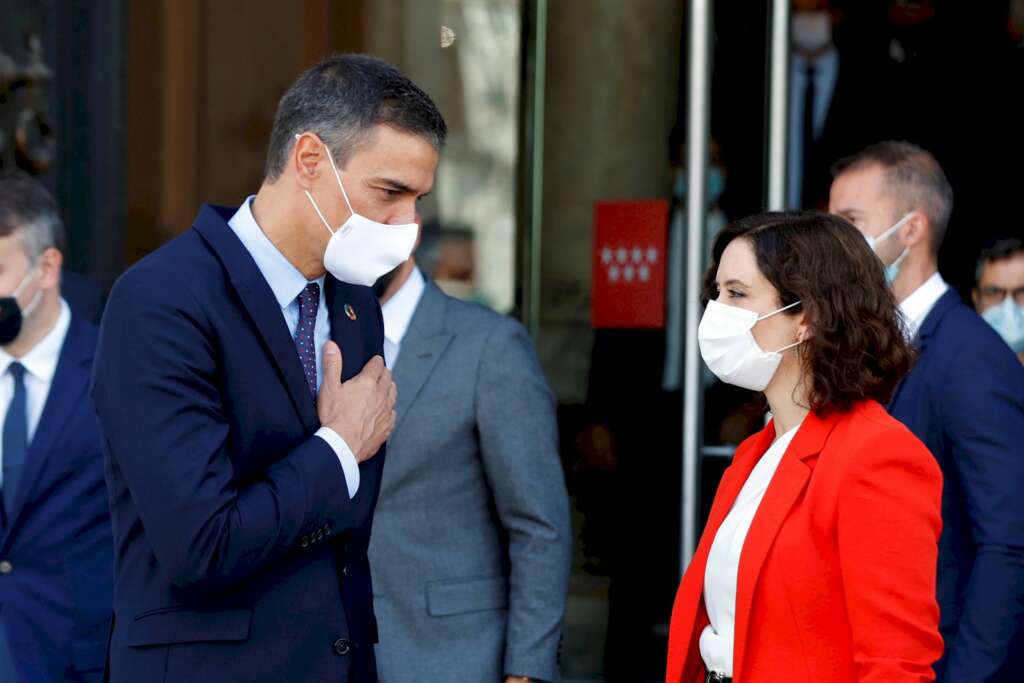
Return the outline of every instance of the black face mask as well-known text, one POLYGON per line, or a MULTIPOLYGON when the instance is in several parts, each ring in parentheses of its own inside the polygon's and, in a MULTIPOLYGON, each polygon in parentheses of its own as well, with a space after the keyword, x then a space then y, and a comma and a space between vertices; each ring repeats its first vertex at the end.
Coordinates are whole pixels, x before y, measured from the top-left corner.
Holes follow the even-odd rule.
POLYGON ((23 319, 22 312, 16 298, 12 296, 0 298, 0 346, 4 346, 14 341, 20 333, 23 319))
MULTIPOLYGON (((10 296, 0 297, 0 346, 4 346, 13 342, 19 335, 23 324, 24 314, 16 297, 36 271, 34 266, 25 276, 10 296)), ((34 304, 30 303, 28 308, 32 308, 34 304)))
POLYGON ((382 298, 395 279, 401 266, 399 266, 380 277, 374 284, 373 287, 374 292, 378 299, 382 298))

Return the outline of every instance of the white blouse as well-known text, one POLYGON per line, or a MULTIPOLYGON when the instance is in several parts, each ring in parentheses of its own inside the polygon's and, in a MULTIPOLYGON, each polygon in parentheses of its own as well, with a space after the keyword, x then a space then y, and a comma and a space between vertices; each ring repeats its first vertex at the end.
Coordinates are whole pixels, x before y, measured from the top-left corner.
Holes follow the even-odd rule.
POLYGON ((733 677, 734 634, 738 569, 743 544, 758 508, 784 454, 799 429, 798 425, 776 439, 754 467, 719 529, 711 546, 706 567, 704 587, 704 600, 710 623, 701 634, 699 645, 702 658, 708 671, 733 677))

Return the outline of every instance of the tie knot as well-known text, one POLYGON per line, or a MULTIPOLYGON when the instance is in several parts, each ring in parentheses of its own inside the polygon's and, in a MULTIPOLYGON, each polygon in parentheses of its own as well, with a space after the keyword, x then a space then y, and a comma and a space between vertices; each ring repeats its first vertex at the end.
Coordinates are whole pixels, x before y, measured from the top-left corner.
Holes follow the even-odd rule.
POLYGON ((21 363, 17 362, 12 362, 9 367, 8 372, 12 375, 16 382, 20 382, 23 380, 26 369, 21 363))

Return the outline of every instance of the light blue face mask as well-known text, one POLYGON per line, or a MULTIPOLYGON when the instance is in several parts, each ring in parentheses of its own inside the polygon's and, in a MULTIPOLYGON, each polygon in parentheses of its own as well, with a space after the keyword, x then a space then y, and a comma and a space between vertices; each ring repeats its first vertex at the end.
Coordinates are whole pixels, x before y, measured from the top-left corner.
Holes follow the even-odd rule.
MULTIPOLYGON (((718 166, 710 166, 707 172, 707 200, 708 204, 715 204, 719 200, 725 189, 725 180, 723 171, 718 166)), ((675 178, 674 189, 674 193, 675 197, 681 200, 685 199, 688 186, 688 180, 686 170, 682 168, 677 170, 675 178)))
MULTIPOLYGON (((865 235, 865 239, 869 247, 877 254, 876 248, 879 243, 884 241, 895 235, 898 231, 910 218, 913 214, 913 211, 909 212, 884 232, 876 237, 865 235)), ((894 283, 900 272, 900 267, 909 254, 909 249, 905 248, 893 263, 885 267, 885 273, 887 281, 891 285, 894 283)))
POLYGON ((1008 344, 1015 353, 1024 353, 1024 307, 1016 303, 1012 297, 1008 295, 1001 304, 988 309, 982 313, 982 318, 992 326, 1008 344))

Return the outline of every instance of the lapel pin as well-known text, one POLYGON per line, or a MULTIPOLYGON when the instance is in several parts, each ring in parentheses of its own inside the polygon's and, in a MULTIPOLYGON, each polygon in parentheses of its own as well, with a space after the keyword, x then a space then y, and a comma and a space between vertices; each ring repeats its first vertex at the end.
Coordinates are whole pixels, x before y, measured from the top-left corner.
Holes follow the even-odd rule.
POLYGON ((354 321, 358 320, 357 319, 357 315, 353 307, 349 304, 345 304, 344 310, 348 318, 354 321))

